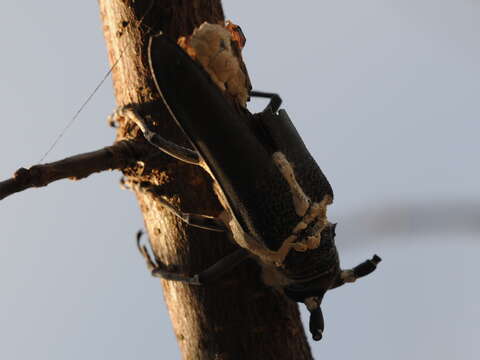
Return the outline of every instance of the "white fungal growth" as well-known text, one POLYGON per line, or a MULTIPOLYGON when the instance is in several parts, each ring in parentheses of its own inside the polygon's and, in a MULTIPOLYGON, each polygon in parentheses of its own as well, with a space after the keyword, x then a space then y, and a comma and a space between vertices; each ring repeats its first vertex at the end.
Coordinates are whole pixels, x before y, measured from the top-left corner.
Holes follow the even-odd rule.
MULTIPOLYGON (((236 218, 222 189, 215 180, 214 185, 214 191, 225 210, 220 219, 229 226, 234 241, 240 246, 259 258, 264 268, 264 277, 267 284, 285 284, 286 279, 274 270, 277 267, 281 267, 285 258, 291 250, 300 251, 305 251, 317 248, 320 244, 321 240, 321 232, 329 223, 326 216, 327 207, 332 201, 331 195, 327 195, 319 202, 312 203, 308 196, 306 195, 296 180, 292 165, 288 161, 282 153, 279 152, 274 154, 274 160, 279 168, 281 165, 281 172, 288 180, 291 190, 294 202, 298 202, 295 206, 297 214, 302 217, 298 223, 293 227, 290 235, 282 241, 282 246, 276 251, 269 249, 262 240, 259 234, 255 233, 250 234, 246 233, 236 218), (307 237, 301 237, 300 233, 308 227, 312 227, 312 233, 307 237)), ((247 226, 251 229, 255 228, 249 222, 247 226)), ((248 218, 243 220, 248 222, 248 218)))
POLYGON ((282 152, 275 152, 273 155, 273 160, 275 164, 289 185, 295 209, 298 216, 304 216, 308 209, 310 205, 310 200, 296 180, 295 174, 291 163, 290 163, 282 152))
POLYGON ((246 76, 242 70, 239 61, 232 48, 232 41, 231 34, 225 27, 221 25, 204 22, 200 27, 196 28, 193 33, 188 39, 180 38, 179 43, 189 54, 201 64, 210 76, 212 80, 222 91, 226 91, 233 97, 244 107, 248 99, 248 93, 246 76))
MULTIPOLYGON (((321 239, 321 232, 329 223, 326 217, 326 207, 333 201, 329 195, 325 195, 321 202, 312 204, 307 213, 299 223, 305 224, 305 226, 295 226, 290 236, 283 240, 282 245, 277 251, 273 251, 267 248, 258 235, 254 236, 246 234, 236 219, 232 216, 229 217, 227 222, 231 230, 235 242, 239 245, 258 257, 264 264, 278 267, 282 266, 284 260, 288 254, 292 249, 296 251, 305 251, 315 249, 320 245, 321 239), (313 224, 314 233, 306 238, 299 238, 298 233, 307 226, 313 224)), ((278 283, 278 279, 274 282, 278 283)))

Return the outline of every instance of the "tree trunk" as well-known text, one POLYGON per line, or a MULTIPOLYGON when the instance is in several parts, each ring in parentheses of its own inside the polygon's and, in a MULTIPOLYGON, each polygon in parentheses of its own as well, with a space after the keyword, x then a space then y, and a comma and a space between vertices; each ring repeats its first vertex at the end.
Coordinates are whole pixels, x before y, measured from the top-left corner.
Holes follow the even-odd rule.
MULTIPOLYGON (((166 301, 177 339, 184 359, 312 359, 299 316, 297 305, 279 293, 261 283, 258 265, 249 260, 214 285, 203 287, 197 287, 169 281, 162 281, 166 301)), ((195 27, 206 21, 215 23, 224 21, 220 0, 99 0, 110 63, 114 64, 120 58, 113 71, 114 88, 118 105, 133 103, 147 104, 148 112, 155 115, 154 127, 165 137, 182 144, 186 141, 177 127, 165 112, 154 87, 148 67, 146 48, 148 36, 161 30, 173 39, 190 34, 195 27)), ((152 194, 136 193, 143 214, 154 252, 166 265, 176 265, 179 272, 190 274, 197 273, 234 250, 235 246, 223 234, 187 227, 162 207, 152 194)), ((192 165, 186 165, 168 157, 155 155, 155 160, 136 164, 125 171, 125 175, 136 181, 146 181, 158 186, 158 192, 185 212, 216 215, 222 210, 211 189, 211 181, 204 171, 192 165)), ((130 123, 120 123, 116 140, 136 138, 140 137, 136 128, 130 123)), ((152 147, 152 154, 158 152, 152 147)))

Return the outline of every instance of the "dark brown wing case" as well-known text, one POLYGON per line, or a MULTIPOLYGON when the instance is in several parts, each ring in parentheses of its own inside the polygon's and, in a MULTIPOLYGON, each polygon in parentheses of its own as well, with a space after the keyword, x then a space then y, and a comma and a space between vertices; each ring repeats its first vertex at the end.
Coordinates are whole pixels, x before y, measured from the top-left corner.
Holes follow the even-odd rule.
MULTIPOLYGON (((241 114, 228 102, 219 88, 213 84, 207 73, 175 44, 160 34, 150 39, 149 54, 153 75, 156 80, 158 89, 166 105, 171 109, 176 121, 209 168, 215 179, 225 194, 234 215, 246 233, 258 236, 270 250, 278 250, 300 219, 295 210, 289 186, 273 162, 271 147, 267 147, 251 123, 256 121, 249 112, 241 114)), ((282 144, 278 147, 294 158, 299 171, 309 168, 303 162, 315 164, 295 129, 284 124, 272 136, 278 142, 282 144), (298 147, 296 150, 287 149, 291 146, 298 147), (309 156, 302 160, 304 153, 309 156), (288 139, 292 135, 296 139, 288 139)), ((320 190, 318 194, 311 193, 312 200, 320 199, 325 192, 331 193, 331 188, 320 170, 315 169, 313 175, 307 176, 322 180, 321 184, 308 186, 309 179, 298 181, 303 187, 320 190)), ((274 123, 267 126, 275 128, 274 123)))

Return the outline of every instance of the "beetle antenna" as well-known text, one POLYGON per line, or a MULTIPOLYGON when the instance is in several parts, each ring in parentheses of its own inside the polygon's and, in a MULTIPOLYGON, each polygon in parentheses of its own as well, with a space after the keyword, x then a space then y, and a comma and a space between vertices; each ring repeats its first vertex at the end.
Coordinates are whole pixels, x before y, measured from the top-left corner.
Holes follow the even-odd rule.
MULTIPOLYGON (((61 139, 77 119, 84 109, 102 86, 123 57, 125 51, 130 44, 131 43, 127 43, 123 49, 121 49, 120 54, 111 66, 104 76, 98 83, 78 109, 67 124, 64 127, 48 149, 37 163, 41 163, 50 153, 56 146, 61 139)), ((153 7, 154 2, 155 1, 151 0, 150 6, 145 12, 139 20, 137 26, 140 26, 148 13, 150 12, 153 7)), ((149 28, 148 32, 151 32, 151 29, 149 28)))

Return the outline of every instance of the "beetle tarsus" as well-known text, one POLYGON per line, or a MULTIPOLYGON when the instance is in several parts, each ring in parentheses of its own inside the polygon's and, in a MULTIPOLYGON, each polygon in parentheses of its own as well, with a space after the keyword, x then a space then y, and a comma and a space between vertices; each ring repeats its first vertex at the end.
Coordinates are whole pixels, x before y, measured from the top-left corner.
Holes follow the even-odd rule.
POLYGON ((263 92, 257 91, 251 91, 249 96, 256 97, 268 98, 270 99, 269 103, 265 109, 263 110, 265 111, 270 110, 274 113, 276 113, 280 107, 282 103, 282 99, 281 98, 278 94, 274 93, 263 92))
POLYGON ((155 258, 153 260, 146 246, 141 244, 141 238, 143 235, 143 230, 138 230, 136 236, 136 241, 137 247, 139 251, 143 257, 146 263, 147 267, 147 269, 151 272, 155 269, 159 267, 159 259, 155 258))
POLYGON ((154 255, 154 259, 153 260, 146 246, 141 244, 141 238, 144 232, 141 230, 139 230, 136 235, 136 239, 137 247, 139 251, 145 260, 147 267, 150 272, 152 276, 162 278, 167 280, 171 280, 185 282, 194 285, 202 285, 198 275, 191 277, 186 276, 167 270, 165 265, 154 255))
POLYGON ((200 157, 196 151, 183 147, 165 139, 156 133, 150 130, 145 120, 131 104, 126 106, 117 108, 116 110, 109 118, 109 123, 117 123, 119 118, 124 118, 133 121, 140 129, 148 142, 163 152, 181 161, 191 164, 200 165, 200 157))
POLYGON ((249 257, 249 255, 247 251, 243 249, 238 249, 220 260, 208 268, 197 274, 191 277, 170 271, 161 266, 157 267, 152 270, 152 276, 162 278, 166 280, 178 281, 197 286, 210 284, 215 282, 224 275, 249 257))
POLYGON ((185 213, 175 207, 163 198, 159 197, 158 198, 159 203, 163 206, 170 212, 177 217, 187 224, 191 226, 201 228, 207 230, 219 232, 223 232, 227 231, 227 229, 223 222, 216 218, 211 216, 198 214, 185 213))
POLYGON ((141 244, 141 238, 144 232, 140 229, 136 235, 137 248, 143 257, 152 276, 161 278, 167 280, 183 282, 192 285, 200 286, 215 282, 217 280, 249 257, 249 253, 244 249, 238 249, 228 255, 227 255, 203 271, 190 277, 167 269, 167 266, 160 261, 154 254, 154 260, 145 245, 141 244))

